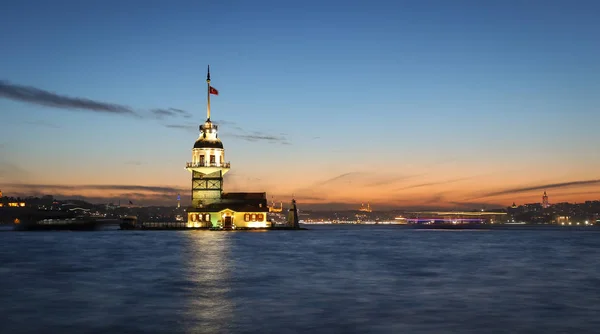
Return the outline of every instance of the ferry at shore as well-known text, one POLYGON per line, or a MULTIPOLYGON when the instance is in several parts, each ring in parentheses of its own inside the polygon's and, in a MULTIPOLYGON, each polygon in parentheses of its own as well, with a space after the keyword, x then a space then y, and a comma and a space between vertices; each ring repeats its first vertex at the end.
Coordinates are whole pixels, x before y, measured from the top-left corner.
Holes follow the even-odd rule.
POLYGON ((80 216, 70 212, 52 212, 41 210, 30 210, 32 211, 21 212, 13 217, 11 215, 10 219, 14 231, 92 231, 102 229, 111 225, 115 225, 117 221, 85 216, 80 216))
POLYGON ((84 217, 76 217, 72 218, 49 218, 38 220, 31 220, 21 221, 14 226, 14 230, 19 231, 58 231, 62 230, 75 231, 93 231, 99 229, 100 225, 96 220, 84 217))

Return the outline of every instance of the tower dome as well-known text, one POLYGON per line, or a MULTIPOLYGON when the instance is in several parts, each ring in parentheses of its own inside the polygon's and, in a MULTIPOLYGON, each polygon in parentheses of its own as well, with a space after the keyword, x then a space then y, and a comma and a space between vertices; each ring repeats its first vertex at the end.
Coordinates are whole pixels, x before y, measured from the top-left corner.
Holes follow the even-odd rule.
POLYGON ((194 149, 211 148, 218 148, 223 149, 223 145, 221 141, 218 137, 218 126, 210 121, 208 118, 205 123, 200 126, 200 133, 199 137, 194 144, 194 149))
POLYGON ((214 141, 205 140, 201 138, 199 138, 195 143, 193 148, 199 148, 197 149, 206 148, 218 148, 223 149, 223 145, 221 141, 220 140, 214 141))

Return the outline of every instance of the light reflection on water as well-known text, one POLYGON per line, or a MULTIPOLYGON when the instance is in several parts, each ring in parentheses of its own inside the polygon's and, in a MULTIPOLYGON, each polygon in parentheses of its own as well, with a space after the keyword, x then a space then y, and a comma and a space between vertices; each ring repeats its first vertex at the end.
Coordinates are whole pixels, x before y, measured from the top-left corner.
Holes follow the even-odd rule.
POLYGON ((192 231, 184 235, 187 241, 185 256, 185 276, 191 287, 186 295, 186 331, 201 332, 224 333, 233 320, 233 303, 229 296, 231 291, 231 257, 230 253, 231 243, 230 234, 206 231, 192 231))
POLYGON ((307 231, 274 231, 267 233, 227 233, 200 231, 170 232, 115 231, 86 233, 40 232, 0 233, 0 328, 7 333, 51 332, 102 333, 299 333, 448 333, 595 333, 600 326, 600 241, 600 233, 559 231, 462 231, 458 233, 423 232, 386 226, 319 226, 307 231))

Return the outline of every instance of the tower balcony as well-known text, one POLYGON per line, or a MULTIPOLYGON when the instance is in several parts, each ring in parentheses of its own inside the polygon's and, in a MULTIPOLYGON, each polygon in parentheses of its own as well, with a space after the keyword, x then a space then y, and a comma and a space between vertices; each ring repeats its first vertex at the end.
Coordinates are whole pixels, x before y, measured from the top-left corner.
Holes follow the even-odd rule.
POLYGON ((207 175, 220 171, 223 175, 230 170, 230 162, 223 163, 197 162, 187 162, 186 165, 186 169, 191 172, 197 172, 202 174, 207 175))
POLYGON ((187 162, 186 164, 186 168, 201 168, 205 167, 220 168, 230 168, 230 162, 219 163, 201 162, 197 162, 195 163, 191 162, 187 162))
POLYGON ((218 125, 215 124, 209 121, 205 122, 205 123, 200 125, 200 131, 209 130, 219 131, 218 130, 218 125))

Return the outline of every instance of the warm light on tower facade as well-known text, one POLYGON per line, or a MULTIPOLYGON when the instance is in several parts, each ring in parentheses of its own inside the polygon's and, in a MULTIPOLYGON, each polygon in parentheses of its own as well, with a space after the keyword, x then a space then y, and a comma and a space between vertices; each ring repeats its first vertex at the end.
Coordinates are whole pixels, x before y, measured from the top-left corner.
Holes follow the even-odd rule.
POLYGON ((192 150, 192 162, 187 163, 186 167, 192 174, 192 206, 196 207, 212 203, 221 199, 223 188, 223 176, 230 170, 230 164, 225 162, 225 153, 222 142, 218 137, 218 127, 208 119, 205 123, 200 126, 200 133, 199 137, 196 141, 192 150))

